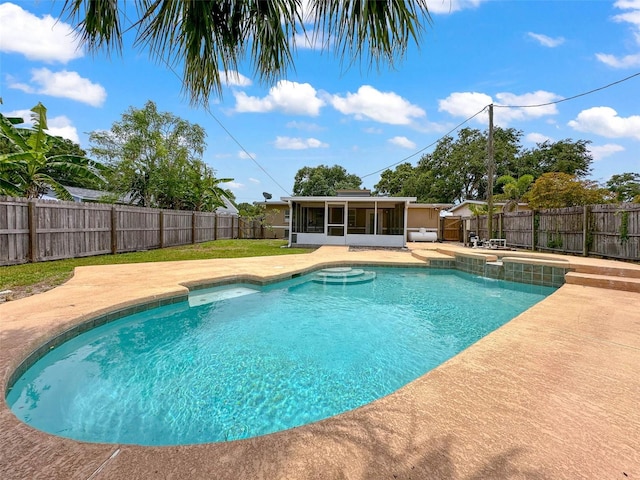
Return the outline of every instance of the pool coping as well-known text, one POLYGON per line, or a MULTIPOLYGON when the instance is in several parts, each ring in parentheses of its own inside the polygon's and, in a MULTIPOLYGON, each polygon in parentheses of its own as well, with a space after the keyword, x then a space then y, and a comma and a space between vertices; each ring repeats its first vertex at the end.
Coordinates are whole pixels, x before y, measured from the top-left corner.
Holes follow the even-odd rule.
MULTIPOLYGON (((640 294, 565 284, 551 296, 441 366, 394 393, 368 405, 327 420, 262 437, 227 443, 172 447, 91 444, 69 440, 39 432, 16 420, 4 401, 7 382, 21 361, 45 340, 93 317, 113 314, 113 309, 135 309, 141 300, 162 303, 185 297, 188 286, 246 275, 272 282, 295 273, 338 264, 423 266, 425 261, 404 252, 376 251, 349 252, 344 247, 324 247, 313 253, 290 256, 78 268, 72 281, 47 293, 0 305, 0 360, 3 403, 0 408, 0 478, 147 478, 154 476, 181 478, 371 478, 468 478, 473 475, 523 477, 534 473, 544 478, 640 478, 640 453, 633 441, 635 432, 640 431, 640 414, 636 406, 640 384, 636 372, 640 365, 640 294)), ((565 257, 566 261, 610 268, 620 263, 565 257)))

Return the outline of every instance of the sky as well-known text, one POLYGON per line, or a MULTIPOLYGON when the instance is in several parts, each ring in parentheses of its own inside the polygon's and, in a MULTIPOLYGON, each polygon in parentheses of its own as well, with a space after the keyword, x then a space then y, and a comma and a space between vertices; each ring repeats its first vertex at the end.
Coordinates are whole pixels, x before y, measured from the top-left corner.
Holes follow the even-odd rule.
POLYGON ((0 2, 0 110, 4 115, 29 117, 28 110, 40 102, 47 106, 49 132, 72 140, 88 151, 90 132, 110 129, 131 108, 142 108, 149 99, 160 109, 205 128, 207 147, 203 160, 215 170, 217 178, 234 178, 226 185, 240 202, 263 201, 263 191, 275 199, 291 195, 296 172, 305 166, 338 165, 363 178, 363 187, 373 189, 383 170, 407 160, 415 165, 447 132, 455 138, 458 126, 487 130, 489 121, 486 106, 493 103, 495 125, 522 131, 522 145, 528 149, 543 141, 588 140, 593 162, 590 178, 603 183, 615 174, 640 170, 640 0, 507 0, 435 0, 428 2, 431 18, 419 40, 393 67, 370 68, 366 63, 349 66, 331 52, 321 51, 308 42, 298 42, 294 59, 295 69, 275 84, 266 84, 257 79, 248 60, 228 75, 221 97, 210 97, 209 110, 192 105, 181 84, 181 70, 150 59, 149 51, 132 46, 131 36, 126 37, 122 54, 88 53, 73 34, 73 25, 59 15, 63 1, 40 0, 0 2), (538 108, 503 108, 496 105, 524 106, 552 103, 538 108))

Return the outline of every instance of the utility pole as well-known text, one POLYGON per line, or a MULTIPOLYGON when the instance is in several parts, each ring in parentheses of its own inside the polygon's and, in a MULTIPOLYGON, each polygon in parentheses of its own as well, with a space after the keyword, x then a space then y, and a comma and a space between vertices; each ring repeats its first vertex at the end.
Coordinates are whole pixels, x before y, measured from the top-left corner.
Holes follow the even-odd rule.
POLYGON ((488 105, 489 119, 489 126, 487 152, 488 156, 487 161, 487 205, 488 215, 487 219, 488 237, 492 239, 493 233, 493 189, 495 170, 494 147, 494 135, 493 112, 493 104, 488 105))

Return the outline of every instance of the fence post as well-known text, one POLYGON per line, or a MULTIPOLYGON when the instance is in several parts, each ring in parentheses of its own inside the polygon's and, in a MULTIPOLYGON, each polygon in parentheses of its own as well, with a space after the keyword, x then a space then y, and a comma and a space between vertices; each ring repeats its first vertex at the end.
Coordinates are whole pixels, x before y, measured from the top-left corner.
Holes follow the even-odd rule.
POLYGON ((587 258, 589 251, 588 253, 589 247, 588 242, 589 212, 589 206, 584 204, 583 209, 583 256, 587 258))
POLYGON ((218 214, 216 213, 214 213, 214 230, 213 239, 214 241, 217 240, 217 236, 218 220, 218 214))
POLYGON ((33 263, 37 262, 37 251, 38 247, 37 242, 37 231, 36 212, 37 206, 35 200, 30 200, 28 203, 28 217, 29 239, 29 261, 33 263))
POLYGON ((117 221, 118 217, 117 212, 115 204, 111 209, 111 253, 115 255, 118 251, 117 238, 117 226, 118 228, 117 221))
POLYGON ((159 216, 159 248, 163 248, 164 246, 164 211, 160 209, 159 216))
POLYGON ((194 210, 192 213, 192 227, 191 225, 192 233, 192 244, 195 244, 196 242, 196 213, 194 210))
POLYGON ((535 216, 535 210, 531 210, 531 245, 532 251, 536 251, 536 237, 535 216))

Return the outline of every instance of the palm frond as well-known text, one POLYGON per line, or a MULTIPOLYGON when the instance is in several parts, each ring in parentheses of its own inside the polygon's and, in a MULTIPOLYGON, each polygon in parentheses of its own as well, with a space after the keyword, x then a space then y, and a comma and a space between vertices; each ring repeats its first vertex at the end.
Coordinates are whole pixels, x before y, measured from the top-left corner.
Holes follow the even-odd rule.
POLYGON ((119 8, 117 0, 65 0, 61 11, 72 21, 77 24, 76 31, 83 44, 87 45, 89 51, 95 52, 103 47, 108 51, 115 49, 119 54, 122 50, 122 34, 119 8))
POLYGON ((400 0, 387 1, 367 0, 312 0, 312 10, 315 14, 314 31, 323 32, 322 45, 335 45, 338 54, 343 60, 347 59, 352 63, 359 58, 368 61, 369 65, 378 67, 384 62, 392 66, 404 57, 409 43, 413 40, 418 46, 423 30, 421 19, 431 22, 426 0, 418 0, 407 2, 400 0))

